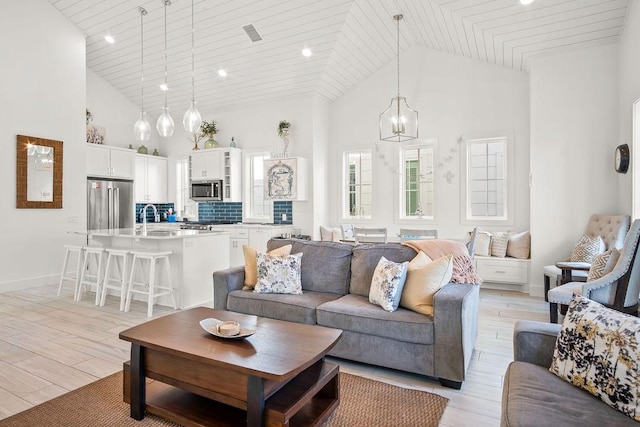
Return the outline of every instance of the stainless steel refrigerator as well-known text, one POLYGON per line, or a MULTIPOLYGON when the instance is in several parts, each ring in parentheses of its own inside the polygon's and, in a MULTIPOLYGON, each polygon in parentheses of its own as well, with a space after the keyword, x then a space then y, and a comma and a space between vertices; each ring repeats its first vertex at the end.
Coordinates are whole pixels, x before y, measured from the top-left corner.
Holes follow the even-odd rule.
POLYGON ((93 179, 87 179, 87 230, 130 228, 134 227, 135 206, 134 204, 133 181, 93 179))

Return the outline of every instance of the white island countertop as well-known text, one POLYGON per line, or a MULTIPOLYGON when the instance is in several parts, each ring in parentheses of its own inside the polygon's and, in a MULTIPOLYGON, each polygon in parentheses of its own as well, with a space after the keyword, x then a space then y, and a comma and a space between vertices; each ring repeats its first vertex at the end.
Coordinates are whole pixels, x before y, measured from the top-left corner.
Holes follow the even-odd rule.
POLYGON ((136 239, 175 239, 199 237, 206 237, 214 235, 218 235, 229 234, 229 232, 221 229, 215 230, 190 230, 176 229, 172 230, 164 229, 152 229, 150 228, 145 232, 140 229, 130 228, 124 229, 116 229, 90 230, 86 232, 86 235, 93 237, 116 237, 136 239))

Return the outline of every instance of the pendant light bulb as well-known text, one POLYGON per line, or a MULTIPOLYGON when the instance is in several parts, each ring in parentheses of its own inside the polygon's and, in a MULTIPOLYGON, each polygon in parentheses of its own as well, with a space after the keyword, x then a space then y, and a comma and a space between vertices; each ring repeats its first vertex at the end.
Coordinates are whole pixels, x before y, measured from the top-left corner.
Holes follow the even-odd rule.
POLYGON ((137 141, 141 142, 145 142, 149 140, 151 132, 151 127, 147 119, 147 116, 145 112, 141 112, 139 118, 134 125, 134 136, 137 141))
POLYGON ((169 113, 167 105, 162 108, 162 113, 159 117, 157 121, 156 126, 158 133, 163 137, 169 137, 173 135, 174 129, 174 122, 172 118, 169 113))
POLYGON ((196 101, 192 99, 190 108, 186 112, 183 118, 183 125, 186 131, 192 134, 197 133, 200 128, 202 121, 201 115, 198 110, 196 106, 196 101))

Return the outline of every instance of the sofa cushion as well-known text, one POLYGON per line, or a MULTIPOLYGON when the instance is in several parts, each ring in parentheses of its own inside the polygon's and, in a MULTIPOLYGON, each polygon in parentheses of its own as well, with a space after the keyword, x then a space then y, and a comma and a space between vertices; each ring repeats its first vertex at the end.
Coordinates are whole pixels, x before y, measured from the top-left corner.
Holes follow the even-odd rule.
POLYGON ((300 272, 302 253, 290 255, 280 256, 257 252, 258 277, 258 281, 253 292, 261 293, 300 294, 302 294, 300 272))
POLYGON ((259 316, 300 323, 313 324, 317 324, 316 313, 316 307, 323 303, 341 297, 340 295, 332 293, 320 293, 308 291, 303 294, 296 295, 284 294, 257 294, 251 291, 237 290, 229 293, 227 304, 227 309, 231 311, 259 316))
POLYGON ((434 337, 432 317, 423 315, 400 307, 394 312, 388 312, 376 305, 371 304, 366 297, 352 294, 348 294, 338 299, 318 305, 316 316, 318 325, 335 328, 412 343, 423 344, 433 344, 434 337))
POLYGON ((353 255, 351 261, 351 279, 348 293, 368 297, 374 271, 380 260, 383 256, 388 260, 398 263, 410 261, 416 256, 417 252, 413 249, 409 247, 395 243, 389 243, 385 244, 360 244, 353 247, 353 255))
MULTIPOLYGON (((303 253, 301 268, 301 281, 303 291, 328 292, 343 295, 347 293, 349 284, 351 261, 352 245, 333 242, 309 241, 298 239, 273 239, 268 242, 268 251, 288 244, 292 245, 291 253, 303 253)), ((374 266, 371 271, 372 274, 374 266)))
POLYGON ((637 422, 608 406, 597 398, 585 391, 577 388, 548 372, 547 368, 525 362, 516 361, 510 364, 504 379, 503 389, 501 426, 537 426, 541 427, 572 426, 588 427, 593 426, 638 426, 637 422))

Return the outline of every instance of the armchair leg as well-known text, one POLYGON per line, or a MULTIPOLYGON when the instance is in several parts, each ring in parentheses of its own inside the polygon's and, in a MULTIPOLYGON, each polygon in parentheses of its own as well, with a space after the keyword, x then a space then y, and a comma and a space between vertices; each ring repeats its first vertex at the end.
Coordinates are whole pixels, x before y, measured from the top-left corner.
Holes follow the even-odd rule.
POLYGON ((544 275, 544 296, 545 302, 548 302, 548 293, 550 289, 550 278, 545 273, 544 275))
POLYGON ((558 323, 558 308, 557 303, 551 303, 549 304, 550 312, 550 322, 553 323, 558 323))

